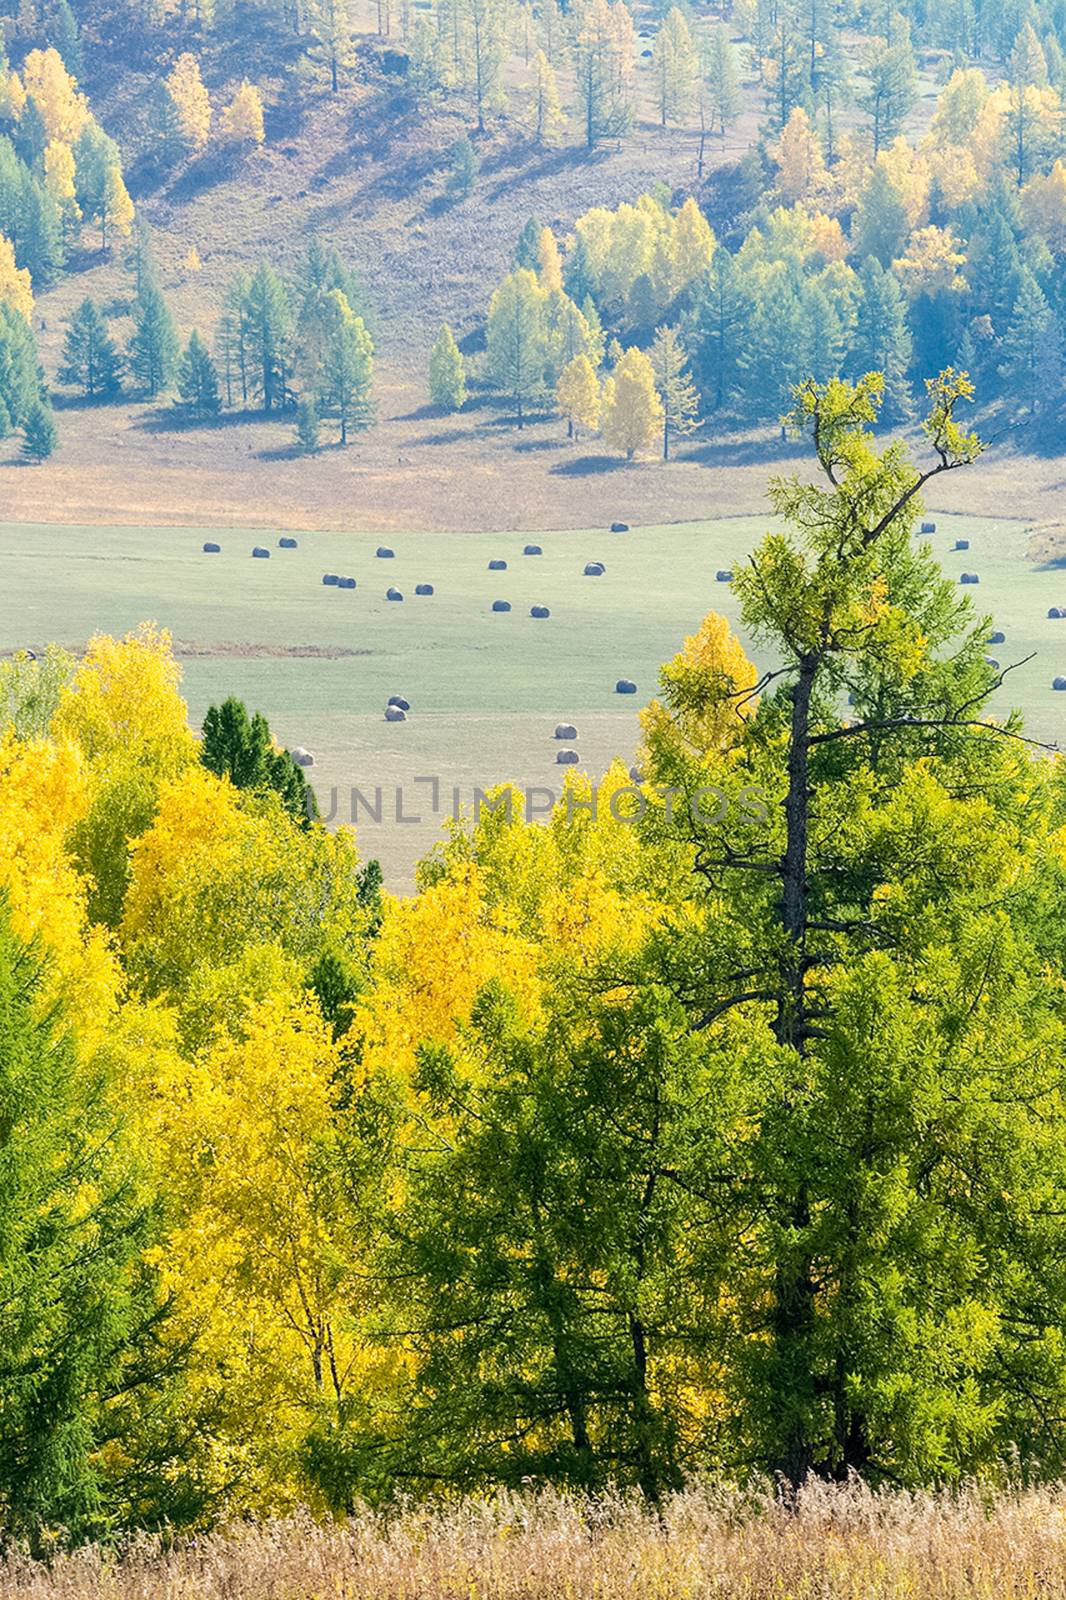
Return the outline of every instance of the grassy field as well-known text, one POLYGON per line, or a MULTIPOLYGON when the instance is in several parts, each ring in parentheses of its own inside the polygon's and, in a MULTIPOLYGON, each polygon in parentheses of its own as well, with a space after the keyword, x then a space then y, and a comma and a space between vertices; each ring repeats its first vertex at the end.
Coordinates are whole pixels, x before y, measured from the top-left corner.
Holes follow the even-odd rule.
POLYGON ((389 1518, 365 1509, 343 1522, 318 1527, 304 1517, 214 1532, 185 1542, 137 1541, 119 1558, 105 1550, 83 1550, 36 1566, 11 1554, 0 1566, 2 1600, 280 1600, 307 1600, 331 1594, 349 1600, 738 1600, 1030 1600, 1066 1596, 1066 1501, 1062 1487, 1016 1494, 970 1489, 939 1495, 814 1485, 805 1490, 795 1511, 784 1509, 765 1488, 744 1493, 711 1487, 675 1495, 655 1509, 619 1497, 590 1500, 550 1493, 475 1499, 439 1508, 411 1508, 389 1518))
MULTIPOLYGON (((56 641, 78 647, 95 631, 124 632, 147 618, 170 628, 182 654, 191 715, 196 722, 210 703, 232 692, 266 713, 281 740, 314 752, 313 779, 326 812, 337 788, 338 820, 350 820, 352 786, 371 798, 382 787, 381 822, 360 813, 362 849, 381 858, 393 887, 409 887, 413 865, 437 836, 457 788, 461 802, 499 780, 559 787, 553 726, 562 719, 576 723, 582 767, 597 775, 616 754, 630 761, 637 738, 636 711, 655 692, 658 666, 713 607, 737 623, 737 603, 714 571, 742 559, 765 524, 751 517, 671 526, 539 534, 542 556, 523 556, 527 534, 404 535, 393 538, 394 560, 376 558, 377 538, 363 534, 303 533, 297 551, 281 551, 275 539, 241 530, 96 528, 9 524, 0 526, 0 559, 6 579, 0 606, 0 650, 56 641), (395 692, 409 698, 413 711, 404 725, 383 722, 384 702, 395 692), (353 575, 355 591, 322 586, 324 571, 353 575), (405 788, 404 816, 420 815, 420 822, 396 821, 395 786, 405 788), (439 807, 433 812, 422 776, 440 780, 439 807), (614 684, 623 676, 637 683, 636 696, 618 697, 614 684), (583 577, 583 565, 594 558, 607 564, 603 577, 583 577), (250 558, 256 541, 273 549, 267 562, 250 558), (532 620, 530 606, 548 605, 550 619, 532 620), (208 537, 223 545, 219 556, 201 553, 208 537), (406 595, 402 604, 385 601, 390 584, 406 595), (433 597, 414 596, 419 582, 433 583, 433 597), (511 613, 492 613, 496 598, 512 602, 511 613), (508 561, 506 572, 487 570, 494 557, 508 561)), ((1059 738, 1066 699, 1050 690, 1052 676, 1066 672, 1066 623, 1046 619, 1048 606, 1066 603, 1066 572, 1033 569, 1024 559, 1026 528, 1020 521, 945 517, 932 541, 950 576, 973 570, 982 578, 971 598, 1008 636, 992 653, 1005 665, 1034 653, 1036 658, 1012 674, 1000 704, 1020 706, 1035 736, 1059 738), (950 550, 959 535, 970 538, 968 553, 950 550)))

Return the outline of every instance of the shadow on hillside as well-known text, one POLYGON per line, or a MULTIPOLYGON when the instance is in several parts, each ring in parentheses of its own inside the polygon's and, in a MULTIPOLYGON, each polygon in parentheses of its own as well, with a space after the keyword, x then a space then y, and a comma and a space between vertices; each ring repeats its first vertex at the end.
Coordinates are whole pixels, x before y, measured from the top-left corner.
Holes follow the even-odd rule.
POLYGON ((178 406, 163 404, 146 411, 133 425, 145 432, 154 434, 205 431, 217 432, 241 427, 251 423, 282 420, 288 416, 291 420, 292 413, 274 411, 268 412, 258 409, 224 410, 210 418, 195 418, 178 406))
POLYGON ((724 435, 685 449, 683 459, 707 467, 721 467, 768 464, 792 458, 797 454, 797 443, 793 440, 782 441, 778 436, 754 438, 724 435))
POLYGON ((602 455, 589 455, 553 465, 549 470, 551 475, 572 478, 611 473, 628 468, 631 464, 621 457, 602 455))
POLYGON ((528 143, 511 145, 487 157, 481 167, 481 179, 498 174, 501 180, 489 188, 485 196, 487 203, 494 203, 512 193, 517 183, 532 183, 556 177, 580 167, 589 168, 599 165, 608 158, 608 152, 601 148, 591 151, 583 148, 547 149, 528 143))
POLYGON ((568 441, 561 438, 554 439, 524 440, 516 443, 513 447, 516 453, 528 454, 539 453, 554 453, 566 448, 568 441))

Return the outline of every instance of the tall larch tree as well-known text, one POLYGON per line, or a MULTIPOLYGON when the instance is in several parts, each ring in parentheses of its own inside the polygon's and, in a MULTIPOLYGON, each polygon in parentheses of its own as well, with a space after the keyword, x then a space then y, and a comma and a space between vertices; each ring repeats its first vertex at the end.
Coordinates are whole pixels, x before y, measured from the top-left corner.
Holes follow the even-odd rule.
POLYGON ((120 392, 122 364, 120 356, 109 331, 107 322, 94 300, 86 297, 69 319, 59 376, 60 381, 77 386, 88 400, 113 398, 120 392))
POLYGON ((189 51, 179 56, 165 81, 166 89, 174 106, 181 139, 187 151, 196 154, 207 145, 211 122, 211 109, 208 94, 202 80, 198 60, 189 51))
POLYGON ((653 47, 653 70, 657 108, 661 126, 682 124, 691 111, 698 68, 697 56, 687 21, 679 7, 672 5, 658 28, 653 47))
POLYGON ((648 356, 633 346, 624 352, 604 386, 601 416, 601 430, 606 444, 625 453, 627 460, 632 461, 636 455, 649 449, 660 434, 664 424, 663 408, 656 390, 654 370, 648 356))
POLYGON ((461 409, 466 399, 466 382, 463 358, 449 324, 443 324, 431 351, 429 366, 429 391, 431 402, 445 412, 452 412, 461 409))
POLYGON ((329 76, 331 92, 338 93, 341 73, 350 71, 355 61, 355 55, 350 0, 312 0, 309 10, 309 29, 313 43, 312 50, 314 55, 325 67, 329 76))
POLYGON ((336 416, 340 426, 340 444, 347 445, 350 430, 367 428, 372 417, 373 344, 362 319, 353 312, 341 290, 333 289, 325 296, 321 374, 318 398, 320 415, 336 416))
POLYGON ((555 387, 555 401, 557 412, 567 420, 567 437, 576 439, 578 427, 593 431, 599 426, 601 410, 601 388, 595 371, 587 355, 581 354, 572 359, 562 370, 555 387))
POLYGON ((229 103, 223 110, 219 120, 219 131, 223 137, 239 143, 262 145, 265 137, 263 108, 261 97, 257 88, 245 78, 229 103))
POLYGON ((513 400, 518 428, 523 427, 525 410, 532 399, 543 391, 546 353, 546 295, 532 271, 520 267, 509 275, 491 297, 487 321, 487 342, 489 371, 495 385, 513 400))
POLYGON ((545 50, 538 48, 534 53, 528 103, 528 121, 533 139, 537 144, 551 146, 561 143, 566 130, 566 118, 562 108, 554 69, 545 50))
POLYGON ((658 329, 650 353, 656 389, 662 411, 663 461, 669 460, 672 441, 691 432, 698 424, 698 395, 687 369, 687 354, 676 328, 664 326, 658 329))

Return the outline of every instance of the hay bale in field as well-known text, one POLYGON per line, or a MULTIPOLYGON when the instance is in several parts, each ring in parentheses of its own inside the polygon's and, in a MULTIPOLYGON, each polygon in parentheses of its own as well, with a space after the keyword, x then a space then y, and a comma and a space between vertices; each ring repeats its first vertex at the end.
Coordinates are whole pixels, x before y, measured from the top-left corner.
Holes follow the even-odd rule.
POLYGON ((294 763, 301 767, 313 767, 315 764, 315 759, 313 755, 303 747, 294 747, 289 753, 294 763))
POLYGON ((1066 690, 1066 677, 1060 676, 1056 676, 1053 680, 1052 685, 1052 689, 1058 691, 1066 690))
POLYGON ((253 558, 262 559, 269 559, 270 555, 270 551, 264 547, 254 546, 251 553, 253 558))
POLYGON ((390 587, 387 591, 385 597, 387 601, 402 602, 404 598, 403 593, 394 587, 390 587))
POLYGON ((550 618, 550 611, 548 607, 541 605, 534 605, 531 609, 530 614, 532 618, 540 620, 550 618))
POLYGON ((507 570, 507 564, 506 560, 496 558, 488 560, 488 571, 500 571, 507 570))
POLYGON ((1053 606, 1048 609, 1047 616, 1048 619, 1061 619, 1063 616, 1063 611, 1058 607, 1053 606))
POLYGON ((326 586, 335 586, 339 585, 340 581, 339 575, 332 573, 325 573, 322 578, 322 584, 326 586))
POLYGON ((921 525, 921 534, 932 534, 936 532, 937 525, 935 521, 929 520, 924 520, 921 525))
POLYGON ((954 551, 959 552, 969 550, 970 546, 970 541, 966 539, 960 539, 955 542, 953 549, 954 551))
POLYGON ((636 784, 641 784, 645 781, 643 775, 639 767, 634 765, 629 770, 629 777, 631 781, 636 784))
POLYGON ((408 700, 401 695, 395 694, 388 697, 387 705, 396 707, 405 712, 410 710, 410 704, 408 700))
POLYGON ((511 612, 511 603, 505 600, 498 600, 492 602, 491 610, 495 613, 511 612))
POLYGON ((585 564, 583 575, 588 576, 597 576, 604 575, 605 571, 605 565, 601 562, 593 561, 585 564))
POLYGON ((407 720, 407 712, 397 706, 390 705, 385 708, 384 718, 388 722, 403 722, 407 720))
POLYGON ((564 723, 557 725, 554 731, 554 738, 557 740, 565 740, 570 741, 574 740, 579 736, 575 725, 564 723))
POLYGON ((984 658, 985 663, 991 667, 998 670, 1000 666, 1000 662, 996 659, 986 655, 984 658))
POLYGON ((615 691, 618 694, 636 694, 636 685, 632 680, 624 679, 620 679, 616 682, 615 691))
POLYGON ((353 576, 344 576, 337 579, 337 587, 345 589, 354 589, 358 586, 353 576))
POLYGON ((434 593, 434 585, 426 583, 416 584, 415 591, 416 596, 432 596, 434 593))
POLYGON ((217 543, 209 541, 204 543, 202 548, 204 553, 221 553, 221 546, 217 543))
POLYGON ((298 543, 296 539, 291 537, 280 537, 278 543, 279 548, 284 549, 294 549, 298 548, 298 543))
POLYGON ((542 547, 535 544, 528 544, 524 547, 523 554, 527 556, 538 556, 543 554, 542 547))
POLYGON ((717 582, 731 582, 733 579, 733 573, 731 569, 717 569, 715 576, 717 582))
POLYGON ((1001 644, 1005 642, 1005 634, 1001 631, 994 631, 988 638, 986 642, 991 645, 997 644, 1001 644))
POLYGON ((610 531, 617 533, 629 531, 629 525, 621 521, 613 521, 610 526, 610 531))
POLYGON ((963 573, 960 577, 960 584, 966 585, 979 583, 979 575, 972 573, 963 573))
POLYGON ((557 764, 576 764, 578 760, 578 755, 576 751, 570 750, 561 750, 557 753, 556 760, 557 764))
POLYGON ((382 546, 377 548, 376 553, 376 557, 386 559, 394 558, 394 552, 391 548, 382 546))

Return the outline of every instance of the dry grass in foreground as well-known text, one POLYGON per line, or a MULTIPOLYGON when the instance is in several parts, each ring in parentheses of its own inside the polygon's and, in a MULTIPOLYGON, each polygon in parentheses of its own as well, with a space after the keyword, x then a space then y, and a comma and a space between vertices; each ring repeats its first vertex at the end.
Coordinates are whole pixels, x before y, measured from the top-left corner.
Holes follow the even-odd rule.
POLYGON ((1009 1494, 970 1489, 947 1496, 818 1487, 806 1491, 795 1515, 774 1503, 771 1493, 743 1494, 727 1490, 692 1490, 671 1498, 659 1517, 633 1500, 614 1498, 584 1501, 550 1493, 469 1501, 446 1510, 411 1509, 389 1516, 363 1511, 341 1524, 321 1526, 301 1517, 239 1527, 188 1540, 169 1551, 150 1538, 136 1540, 121 1557, 93 1548, 58 1558, 49 1568, 11 1557, 0 1568, 0 1595, 27 1600, 347 1600, 695 1600, 960 1600, 1014 1600, 1066 1596, 1066 1487, 1009 1494))

